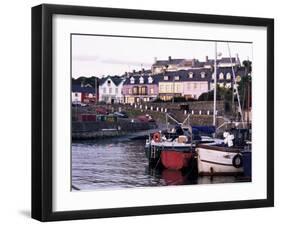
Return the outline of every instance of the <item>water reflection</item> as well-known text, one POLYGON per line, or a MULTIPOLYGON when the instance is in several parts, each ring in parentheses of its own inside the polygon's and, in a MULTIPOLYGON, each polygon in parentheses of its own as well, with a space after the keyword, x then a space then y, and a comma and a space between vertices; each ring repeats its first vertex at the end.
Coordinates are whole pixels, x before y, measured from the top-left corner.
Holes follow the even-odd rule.
POLYGON ((126 140, 110 139, 112 140, 87 141, 72 143, 72 182, 74 190, 114 189, 140 187, 147 187, 171 185, 205 184, 216 183, 226 183, 240 181, 233 177, 197 177, 196 166, 196 160, 191 168, 181 171, 171 170, 159 168, 155 169, 149 167, 148 162, 145 156, 144 148, 145 142, 144 140, 136 140, 132 141, 126 140))

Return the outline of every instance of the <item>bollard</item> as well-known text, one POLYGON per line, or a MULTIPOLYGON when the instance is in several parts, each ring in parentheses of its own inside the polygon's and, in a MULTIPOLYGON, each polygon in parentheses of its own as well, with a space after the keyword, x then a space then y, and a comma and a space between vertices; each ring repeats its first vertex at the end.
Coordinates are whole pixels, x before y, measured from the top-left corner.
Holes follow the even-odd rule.
POLYGON ((167 112, 167 108, 165 108, 165 112, 167 112))
POLYGON ((150 107, 151 111, 153 111, 153 106, 150 107))
POLYGON ((158 108, 157 106, 156 111, 159 111, 159 107, 158 108))
POLYGON ((201 109, 199 112, 199 115, 201 115, 201 109))
POLYGON ((207 115, 211 114, 210 113, 209 109, 207 112, 207 115))
POLYGON ((148 108, 147 104, 145 107, 145 110, 149 109, 148 108))
POLYGON ((184 115, 188 114, 187 113, 186 109, 185 111, 184 109, 184 115))
POLYGON ((163 112, 163 108, 161 108, 161 112, 163 112))
POLYGON ((193 109, 191 112, 192 116, 194 113, 193 109))

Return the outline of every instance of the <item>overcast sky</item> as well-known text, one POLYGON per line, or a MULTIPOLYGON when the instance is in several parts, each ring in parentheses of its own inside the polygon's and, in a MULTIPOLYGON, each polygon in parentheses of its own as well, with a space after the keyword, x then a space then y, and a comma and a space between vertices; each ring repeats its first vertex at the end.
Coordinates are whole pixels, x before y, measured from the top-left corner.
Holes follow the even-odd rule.
MULTIPOLYGON (((210 59, 214 59, 214 42, 206 41, 173 40, 159 39, 136 38, 118 37, 94 36, 82 35, 72 35, 72 77, 76 78, 82 76, 88 77, 93 76, 101 77, 103 75, 120 75, 127 71, 137 70, 141 70, 141 68, 150 69, 150 68, 154 61, 155 57, 159 60, 164 60, 169 58, 167 57, 190 59, 195 58, 204 61, 207 55, 210 59)), ((231 54, 233 58, 237 52, 241 62, 247 59, 252 60, 252 44, 246 43, 230 43, 231 54)), ((217 49, 218 53, 222 53, 222 57, 229 57, 227 44, 222 42, 217 44, 217 49)))

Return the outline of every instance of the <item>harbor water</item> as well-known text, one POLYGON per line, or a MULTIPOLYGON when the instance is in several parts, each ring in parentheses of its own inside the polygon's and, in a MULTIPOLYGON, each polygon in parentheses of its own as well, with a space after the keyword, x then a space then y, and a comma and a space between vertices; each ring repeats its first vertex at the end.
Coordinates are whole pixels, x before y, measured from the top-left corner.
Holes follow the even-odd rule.
POLYGON ((78 141, 72 142, 72 190, 94 190, 117 189, 141 187, 148 187, 174 185, 187 185, 202 184, 223 183, 244 182, 241 178, 230 176, 223 176, 209 177, 211 176, 198 177, 193 168, 182 171, 163 169, 156 169, 150 168, 144 150, 145 140, 131 140, 127 139, 113 138, 113 139, 78 141))

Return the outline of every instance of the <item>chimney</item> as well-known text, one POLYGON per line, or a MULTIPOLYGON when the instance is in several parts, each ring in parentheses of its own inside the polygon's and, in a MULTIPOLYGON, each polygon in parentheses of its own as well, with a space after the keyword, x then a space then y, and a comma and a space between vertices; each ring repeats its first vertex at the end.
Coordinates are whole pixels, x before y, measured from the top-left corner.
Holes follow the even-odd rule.
POLYGON ((142 70, 143 74, 145 71, 145 69, 143 67, 142 70))
POLYGON ((196 66, 195 65, 195 59, 192 59, 192 67, 196 66))
POLYGON ((206 64, 209 60, 207 55, 205 58, 205 59, 206 64))
POLYGON ((136 72, 135 68, 134 70, 133 68, 133 74, 137 73, 136 72))
POLYGON ((168 60, 171 61, 172 59, 171 55, 170 57, 169 55, 168 60))
POLYGON ((158 62, 157 61, 157 57, 154 57, 154 63, 158 62))

